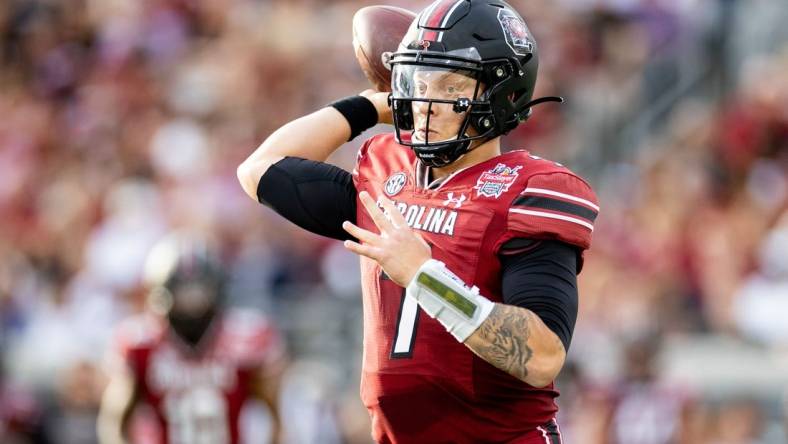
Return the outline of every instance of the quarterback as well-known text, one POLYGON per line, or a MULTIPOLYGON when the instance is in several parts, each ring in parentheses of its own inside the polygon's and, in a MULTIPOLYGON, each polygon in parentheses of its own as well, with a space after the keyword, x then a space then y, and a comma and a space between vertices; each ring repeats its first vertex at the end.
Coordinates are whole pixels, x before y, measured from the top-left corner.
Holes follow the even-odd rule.
POLYGON ((307 230, 345 242, 345 247, 361 256, 364 328, 361 398, 371 414, 373 439, 382 443, 560 443, 554 380, 564 363, 577 315, 577 281, 599 209, 594 193, 585 181, 561 165, 518 150, 501 153, 501 137, 529 117, 535 104, 558 98, 532 99, 538 64, 537 46, 522 17, 503 1, 438 0, 419 14, 388 63, 392 71, 391 94, 369 91, 339 101, 275 130, 237 169, 245 193, 307 230), (348 172, 323 162, 339 146, 377 123, 393 124, 393 132, 369 138, 360 150, 354 171, 348 172))

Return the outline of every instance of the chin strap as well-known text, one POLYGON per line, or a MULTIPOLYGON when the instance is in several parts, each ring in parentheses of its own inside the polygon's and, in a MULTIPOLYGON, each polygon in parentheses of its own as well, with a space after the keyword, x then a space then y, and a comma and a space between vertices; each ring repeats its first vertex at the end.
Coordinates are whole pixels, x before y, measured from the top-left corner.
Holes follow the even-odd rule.
POLYGON ((444 263, 434 259, 430 259, 424 263, 406 289, 406 295, 416 300, 420 307, 431 317, 436 319, 460 342, 464 342, 489 316, 495 304, 485 297, 480 295, 477 287, 470 288, 458 277, 447 268, 444 263))
POLYGON ((519 121, 522 122, 528 119, 532 112, 532 108, 537 105, 549 102, 563 103, 564 101, 563 97, 553 96, 548 96, 535 99, 530 101, 524 106, 524 110, 521 114, 519 121))
POLYGON ((525 108, 530 108, 536 105, 548 102, 552 102, 563 103, 564 99, 558 96, 547 96, 536 99, 532 100, 525 105, 525 108))

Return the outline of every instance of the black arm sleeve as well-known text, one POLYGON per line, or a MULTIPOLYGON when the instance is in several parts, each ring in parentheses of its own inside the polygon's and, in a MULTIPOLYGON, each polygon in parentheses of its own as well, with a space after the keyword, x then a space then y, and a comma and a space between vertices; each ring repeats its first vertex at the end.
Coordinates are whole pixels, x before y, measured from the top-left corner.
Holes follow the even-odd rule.
POLYGON ((504 303, 525 308, 533 312, 559 337, 567 351, 570 345, 578 310, 577 265, 579 252, 577 248, 561 241, 534 241, 524 243, 523 240, 514 239, 502 247, 502 252, 499 256, 502 264, 502 294, 504 303), (524 244, 529 244, 531 248, 523 249, 524 244), (508 255, 507 251, 516 251, 508 255))
POLYGON ((339 240, 354 239, 340 227, 343 221, 347 220, 356 223, 356 189, 350 173, 344 170, 329 164, 295 157, 286 157, 268 168, 259 181, 257 191, 258 200, 298 226, 314 233, 339 240))

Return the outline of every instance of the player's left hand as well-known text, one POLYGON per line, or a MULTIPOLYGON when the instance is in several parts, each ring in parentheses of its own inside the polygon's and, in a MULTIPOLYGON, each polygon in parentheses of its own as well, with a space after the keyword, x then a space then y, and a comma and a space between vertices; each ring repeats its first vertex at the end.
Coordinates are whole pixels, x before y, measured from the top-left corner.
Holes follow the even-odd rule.
POLYGON ((416 232, 408 227, 404 217, 391 201, 385 198, 381 199, 385 215, 367 192, 363 191, 358 196, 379 230, 380 235, 361 228, 348 221, 343 222, 343 229, 358 239, 361 243, 348 240, 344 241, 344 246, 354 253, 368 257, 376 261, 391 279, 395 283, 403 287, 407 286, 424 263, 431 258, 431 250, 426 241, 416 232))

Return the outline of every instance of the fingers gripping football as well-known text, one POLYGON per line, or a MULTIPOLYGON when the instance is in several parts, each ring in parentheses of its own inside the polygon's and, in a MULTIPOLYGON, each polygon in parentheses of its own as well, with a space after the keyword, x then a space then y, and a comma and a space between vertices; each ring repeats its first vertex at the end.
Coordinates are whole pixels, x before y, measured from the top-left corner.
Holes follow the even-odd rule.
POLYGON ((381 210, 369 194, 364 191, 359 196, 362 203, 378 229, 380 234, 375 233, 357 226, 349 221, 343 222, 343 228, 350 234, 358 239, 361 243, 348 240, 344 242, 345 247, 357 254, 368 257, 378 262, 389 277, 397 284, 404 287, 411 281, 421 266, 431 258, 430 247, 419 234, 409 228, 403 216, 390 200, 382 198, 381 203, 385 212, 381 210))

